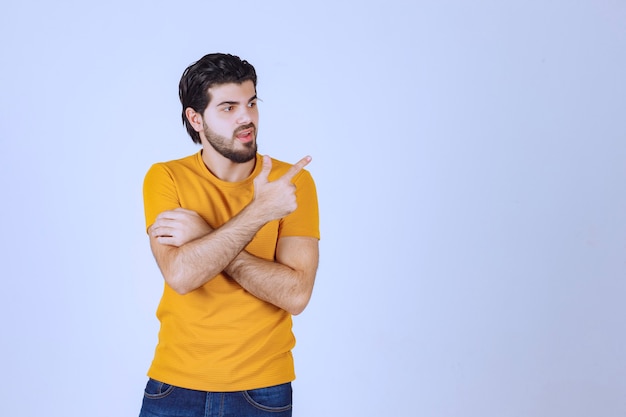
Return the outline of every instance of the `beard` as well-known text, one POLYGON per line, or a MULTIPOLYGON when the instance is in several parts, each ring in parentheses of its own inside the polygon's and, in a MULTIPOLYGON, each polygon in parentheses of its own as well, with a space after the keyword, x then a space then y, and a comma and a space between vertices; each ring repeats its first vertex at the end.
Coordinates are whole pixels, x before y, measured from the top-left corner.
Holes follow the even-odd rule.
POLYGON ((249 125, 241 126, 234 131, 232 137, 228 138, 220 135, 214 132, 205 124, 203 129, 206 138, 210 145, 220 154, 231 161, 237 163, 244 163, 254 159, 257 152, 256 135, 257 132, 256 127, 252 122, 249 125), (238 142, 242 146, 237 146, 238 141, 235 138, 240 131, 251 128, 253 129, 253 140, 244 143, 238 142))

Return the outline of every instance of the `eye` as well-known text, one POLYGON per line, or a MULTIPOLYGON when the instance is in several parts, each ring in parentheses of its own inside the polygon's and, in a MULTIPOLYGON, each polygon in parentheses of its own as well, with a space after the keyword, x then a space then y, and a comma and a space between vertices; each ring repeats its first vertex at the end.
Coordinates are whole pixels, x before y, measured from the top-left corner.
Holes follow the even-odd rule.
POLYGON ((232 110, 234 106, 227 106, 223 108, 223 110, 224 112, 228 112, 232 111, 232 110))
POLYGON ((256 107, 257 105, 256 101, 248 103, 248 107, 251 108, 256 107))

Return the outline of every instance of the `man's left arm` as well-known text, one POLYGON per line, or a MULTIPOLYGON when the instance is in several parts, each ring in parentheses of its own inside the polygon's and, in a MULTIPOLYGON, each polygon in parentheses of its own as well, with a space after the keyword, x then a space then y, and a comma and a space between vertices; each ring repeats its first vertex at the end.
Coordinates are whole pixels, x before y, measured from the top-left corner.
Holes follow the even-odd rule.
POLYGON ((289 236, 279 238, 277 243, 275 261, 271 261, 259 258, 243 250, 227 267, 224 271, 250 293, 261 299, 285 310, 294 315, 301 313, 307 305, 311 297, 319 260, 319 242, 317 238, 307 237, 289 236))

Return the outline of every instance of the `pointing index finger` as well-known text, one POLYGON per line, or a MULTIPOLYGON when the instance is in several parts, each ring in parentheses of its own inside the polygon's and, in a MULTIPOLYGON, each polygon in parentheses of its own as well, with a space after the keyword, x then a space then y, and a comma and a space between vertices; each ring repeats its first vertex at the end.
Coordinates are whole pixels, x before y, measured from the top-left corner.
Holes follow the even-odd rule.
POLYGON ((309 164, 312 159, 310 156, 306 156, 303 158, 291 167, 282 177, 282 178, 287 180, 289 181, 307 165, 309 164))

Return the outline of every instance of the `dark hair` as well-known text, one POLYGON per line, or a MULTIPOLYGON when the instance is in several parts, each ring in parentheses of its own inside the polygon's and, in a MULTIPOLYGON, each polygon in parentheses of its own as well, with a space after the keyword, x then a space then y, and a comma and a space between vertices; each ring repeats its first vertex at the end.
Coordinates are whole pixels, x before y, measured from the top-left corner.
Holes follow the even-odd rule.
POLYGON ((184 111, 189 107, 202 115, 210 102, 209 88, 220 84, 235 83, 240 84, 246 81, 252 80, 256 89, 257 78, 254 66, 234 55, 218 53, 206 55, 188 67, 184 72, 179 83, 179 95, 182 106, 182 119, 185 126, 194 143, 201 144, 199 135, 190 124, 184 111))

